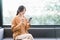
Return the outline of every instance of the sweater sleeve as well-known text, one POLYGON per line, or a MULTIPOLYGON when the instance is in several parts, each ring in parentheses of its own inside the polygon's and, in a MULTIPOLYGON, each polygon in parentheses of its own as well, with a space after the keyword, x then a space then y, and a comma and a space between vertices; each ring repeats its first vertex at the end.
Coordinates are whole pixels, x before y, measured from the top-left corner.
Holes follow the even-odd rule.
POLYGON ((13 32, 14 32, 20 29, 20 24, 16 25, 16 20, 18 19, 14 18, 12 21, 12 23, 11 28, 13 32))
POLYGON ((27 22, 26 29, 29 30, 30 26, 30 24, 28 20, 27 22))
POLYGON ((16 25, 15 21, 15 17, 12 21, 11 28, 13 32, 13 29, 16 25))

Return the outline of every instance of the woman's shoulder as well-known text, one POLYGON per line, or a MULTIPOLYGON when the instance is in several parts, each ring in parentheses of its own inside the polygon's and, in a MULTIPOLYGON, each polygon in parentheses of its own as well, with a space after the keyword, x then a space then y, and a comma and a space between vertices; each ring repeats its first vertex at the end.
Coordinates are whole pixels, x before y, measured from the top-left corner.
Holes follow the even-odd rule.
POLYGON ((16 16, 11 20, 14 21, 19 17, 16 16))
POLYGON ((14 19, 17 19, 18 17, 19 16, 15 16, 14 19))

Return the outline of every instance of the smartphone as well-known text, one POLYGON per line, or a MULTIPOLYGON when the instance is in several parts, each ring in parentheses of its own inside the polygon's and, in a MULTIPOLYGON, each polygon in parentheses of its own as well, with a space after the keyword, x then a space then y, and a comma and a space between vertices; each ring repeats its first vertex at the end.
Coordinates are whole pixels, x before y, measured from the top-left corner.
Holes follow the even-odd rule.
POLYGON ((32 17, 30 17, 29 19, 29 23, 31 21, 32 17))

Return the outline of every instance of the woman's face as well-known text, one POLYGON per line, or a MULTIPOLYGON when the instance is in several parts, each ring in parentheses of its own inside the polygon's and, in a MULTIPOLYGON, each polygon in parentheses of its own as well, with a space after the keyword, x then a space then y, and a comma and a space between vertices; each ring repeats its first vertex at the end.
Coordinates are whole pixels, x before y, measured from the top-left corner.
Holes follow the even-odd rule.
POLYGON ((26 11, 26 9, 24 9, 21 13, 20 11, 20 15, 24 15, 26 11))

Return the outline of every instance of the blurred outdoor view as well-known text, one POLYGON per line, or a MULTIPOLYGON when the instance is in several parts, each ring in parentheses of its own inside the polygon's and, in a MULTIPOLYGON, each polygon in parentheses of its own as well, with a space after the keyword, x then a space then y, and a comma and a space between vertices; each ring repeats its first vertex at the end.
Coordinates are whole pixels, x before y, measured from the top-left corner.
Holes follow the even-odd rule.
POLYGON ((32 25, 60 25, 60 0, 2 0, 2 5, 3 11, 2 9, 3 15, 3 25, 11 25, 11 22, 12 20, 16 15, 17 10, 20 5, 24 5, 26 8, 26 14, 25 15, 28 20, 31 16, 32 17, 31 24, 32 25))

